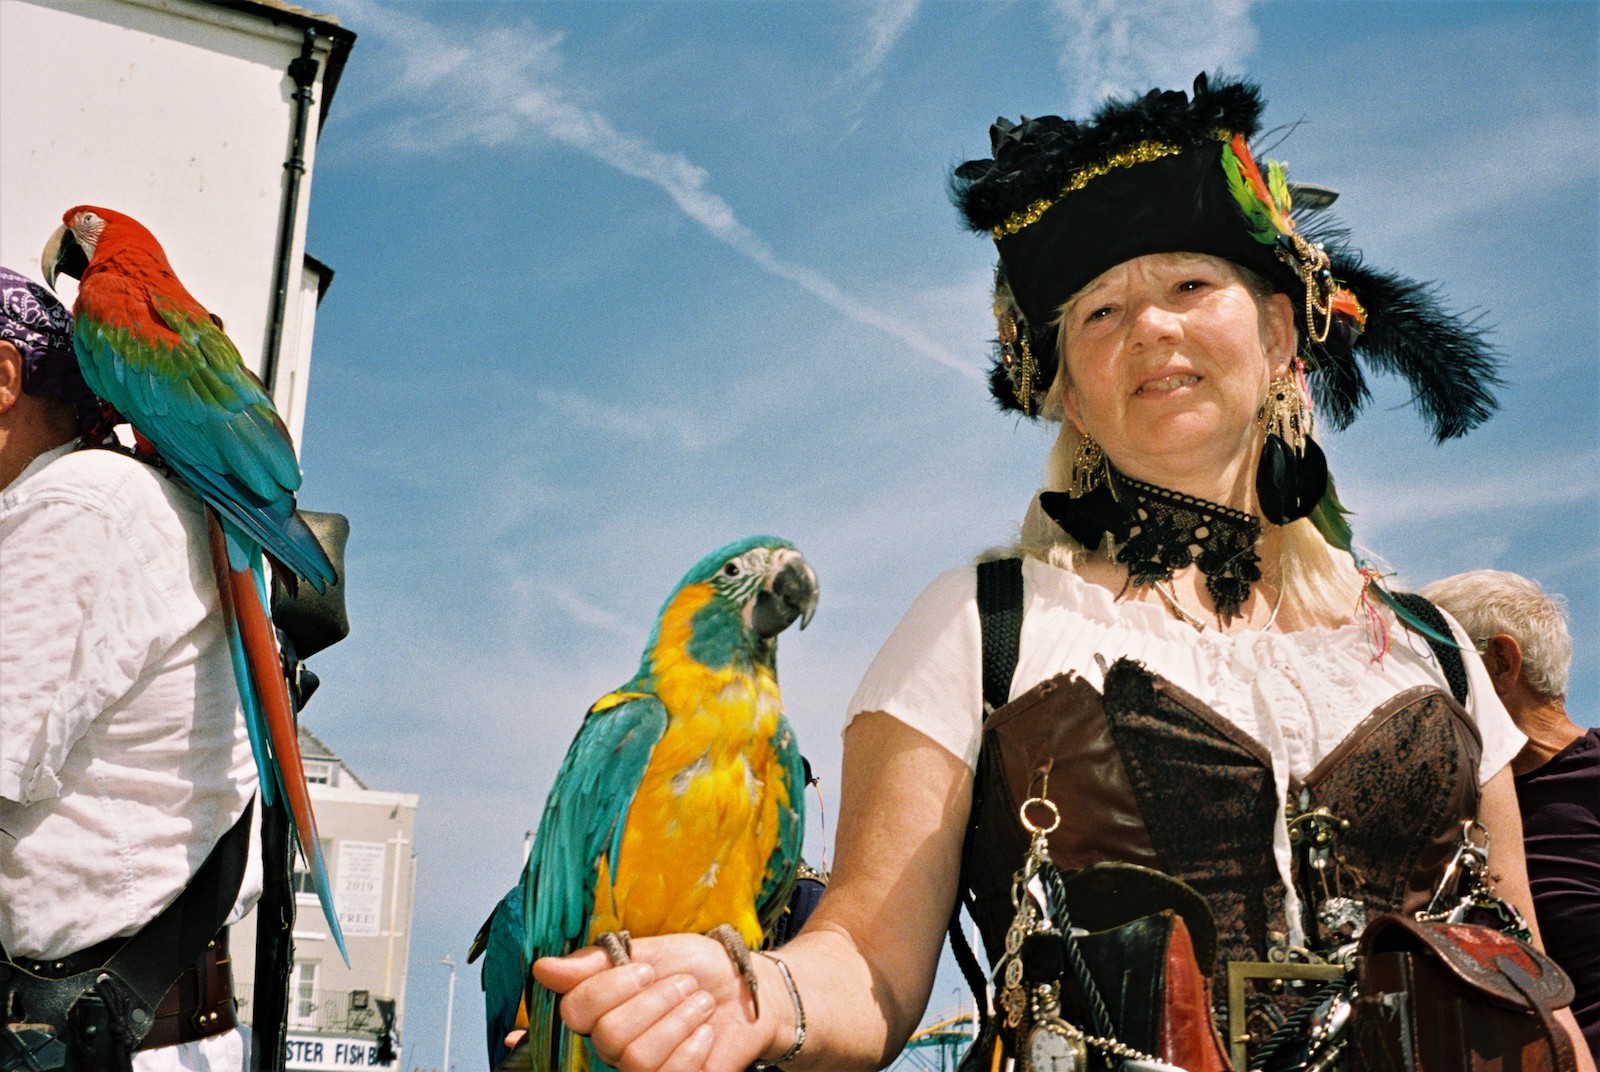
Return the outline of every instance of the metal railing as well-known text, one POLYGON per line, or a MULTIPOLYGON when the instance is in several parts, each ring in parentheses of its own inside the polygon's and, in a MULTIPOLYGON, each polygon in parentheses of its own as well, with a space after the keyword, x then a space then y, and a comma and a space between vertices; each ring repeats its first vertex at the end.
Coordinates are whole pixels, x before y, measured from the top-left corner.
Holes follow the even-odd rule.
MULTIPOLYGON (((288 1026, 290 1031, 307 1031, 338 1034, 369 1034, 376 1037, 382 1027, 382 1020, 377 1007, 377 995, 368 991, 328 990, 316 988, 309 999, 302 998, 297 992, 290 992, 288 1026)), ((236 985, 234 989, 242 1018, 248 1020, 253 987, 249 985, 236 985)))

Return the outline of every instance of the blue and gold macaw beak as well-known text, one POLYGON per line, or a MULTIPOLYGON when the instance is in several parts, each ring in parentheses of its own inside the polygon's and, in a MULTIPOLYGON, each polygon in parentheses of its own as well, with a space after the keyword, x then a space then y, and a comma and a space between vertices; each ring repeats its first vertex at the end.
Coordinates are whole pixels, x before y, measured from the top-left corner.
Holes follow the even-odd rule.
POLYGON ((774 553, 766 582, 757 597, 751 613, 751 628, 759 635, 769 639, 777 636, 798 618, 802 630, 808 625, 815 613, 820 591, 816 575, 811 566, 798 551, 785 548, 774 553))

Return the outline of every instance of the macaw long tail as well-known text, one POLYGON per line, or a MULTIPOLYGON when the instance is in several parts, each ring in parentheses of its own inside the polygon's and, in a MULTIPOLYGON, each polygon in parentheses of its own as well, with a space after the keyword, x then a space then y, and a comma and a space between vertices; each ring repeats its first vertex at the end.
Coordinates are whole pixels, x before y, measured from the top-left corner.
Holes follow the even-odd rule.
MULTIPOLYGON (((261 766, 263 752, 258 747, 256 755, 263 785, 274 780, 282 790, 292 818, 301 852, 309 870, 332 935, 347 966, 350 962, 332 900, 332 894, 316 828, 298 743, 297 728, 276 638, 252 570, 238 571, 229 567, 224 533, 216 513, 208 508, 208 519, 214 564, 222 578, 219 584, 225 613, 230 619, 230 646, 235 624, 247 671, 240 679, 242 695, 248 687, 258 704, 260 722, 264 722, 271 753, 266 765, 261 766)), ((234 656, 236 675, 240 669, 238 655, 234 656)), ((255 749, 258 727, 251 737, 255 749)))
POLYGON ((278 780, 268 747, 264 718, 240 632, 233 591, 229 579, 224 535, 216 511, 206 508, 213 564, 234 675, 239 690, 248 734, 257 767, 264 805, 271 806, 279 793, 278 780))

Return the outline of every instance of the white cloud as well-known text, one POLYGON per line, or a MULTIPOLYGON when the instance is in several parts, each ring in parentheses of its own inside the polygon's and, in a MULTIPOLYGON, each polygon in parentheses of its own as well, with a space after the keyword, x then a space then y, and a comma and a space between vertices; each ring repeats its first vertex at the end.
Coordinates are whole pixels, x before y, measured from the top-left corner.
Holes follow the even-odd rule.
POLYGON ((1072 115, 1086 115, 1108 97, 1126 97, 1153 87, 1185 90, 1199 71, 1238 71, 1255 48, 1258 36, 1250 15, 1259 0, 1114 0, 1053 0, 1050 6, 1061 48, 1058 63, 1072 93, 1072 115))
POLYGON ((868 20, 860 54, 853 70, 858 78, 869 79, 876 75, 878 69, 914 19, 921 4, 921 0, 879 0, 873 6, 868 20))
POLYGON ((1500 211, 1523 208, 1534 190, 1540 196, 1571 188, 1575 197, 1593 196, 1595 172, 1600 168, 1600 132, 1594 125, 1593 110, 1565 109, 1506 117, 1501 122, 1466 124, 1422 147, 1407 139, 1352 180, 1351 187, 1361 189, 1363 202, 1375 205, 1405 205, 1407 210, 1385 216, 1386 240, 1396 243, 1447 230, 1457 224, 1500 211), (1419 196, 1419 191, 1450 190, 1450 196, 1419 196))
POLYGON ((729 431, 725 423, 714 430, 705 428, 687 413, 659 406, 635 406, 627 408, 598 401, 576 392, 541 389, 536 396, 540 404, 565 416, 573 423, 581 427, 634 441, 669 440, 687 453, 697 454, 724 438, 729 431))
POLYGON ((1533 457, 1519 464, 1502 466, 1490 480, 1473 471, 1450 483, 1433 480, 1422 486, 1399 482, 1364 481, 1353 477, 1351 501, 1360 501, 1358 516, 1364 536, 1383 527, 1431 525, 1466 517, 1483 519, 1510 512, 1529 517, 1576 501, 1600 499, 1600 452, 1591 451, 1584 454, 1533 457))
POLYGON ((569 589, 559 585, 549 585, 546 592, 575 620, 585 625, 608 632, 629 643, 642 643, 644 635, 637 623, 630 622, 619 615, 584 599, 569 589))
MULTIPOLYGON (((406 99, 411 112, 391 129, 395 145, 407 151, 440 151, 464 145, 495 147, 538 138, 548 138, 662 189, 692 221, 770 274, 792 282, 850 320, 892 336, 913 352, 976 380, 983 373, 904 320, 853 298, 818 271, 785 259, 737 217, 732 205, 709 188, 709 173, 679 153, 659 150, 644 139, 617 128, 602 114, 573 100, 576 89, 559 78, 561 37, 529 27, 485 29, 452 40, 453 31, 367 0, 348 0, 340 6, 364 33, 380 39, 397 54, 394 91, 406 99)), ((877 37, 892 46, 893 17, 889 16, 877 37)))

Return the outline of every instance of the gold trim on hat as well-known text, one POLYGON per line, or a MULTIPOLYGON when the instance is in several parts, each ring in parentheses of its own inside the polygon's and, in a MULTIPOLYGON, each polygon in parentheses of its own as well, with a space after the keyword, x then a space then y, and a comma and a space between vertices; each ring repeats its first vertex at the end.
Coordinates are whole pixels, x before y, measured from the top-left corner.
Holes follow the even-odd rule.
MULTIPOLYGON (((1145 141, 1138 144, 1101 162, 1083 168, 1074 173, 1069 181, 1055 198, 1041 198, 1007 217, 1005 221, 990 230, 995 241, 1015 234, 1036 222, 1052 207, 1068 194, 1083 189, 1088 183, 1117 169, 1129 167, 1186 152, 1186 147, 1155 141, 1145 141)), ((1219 130, 1215 136, 1220 140, 1227 140, 1230 134, 1219 130)))

